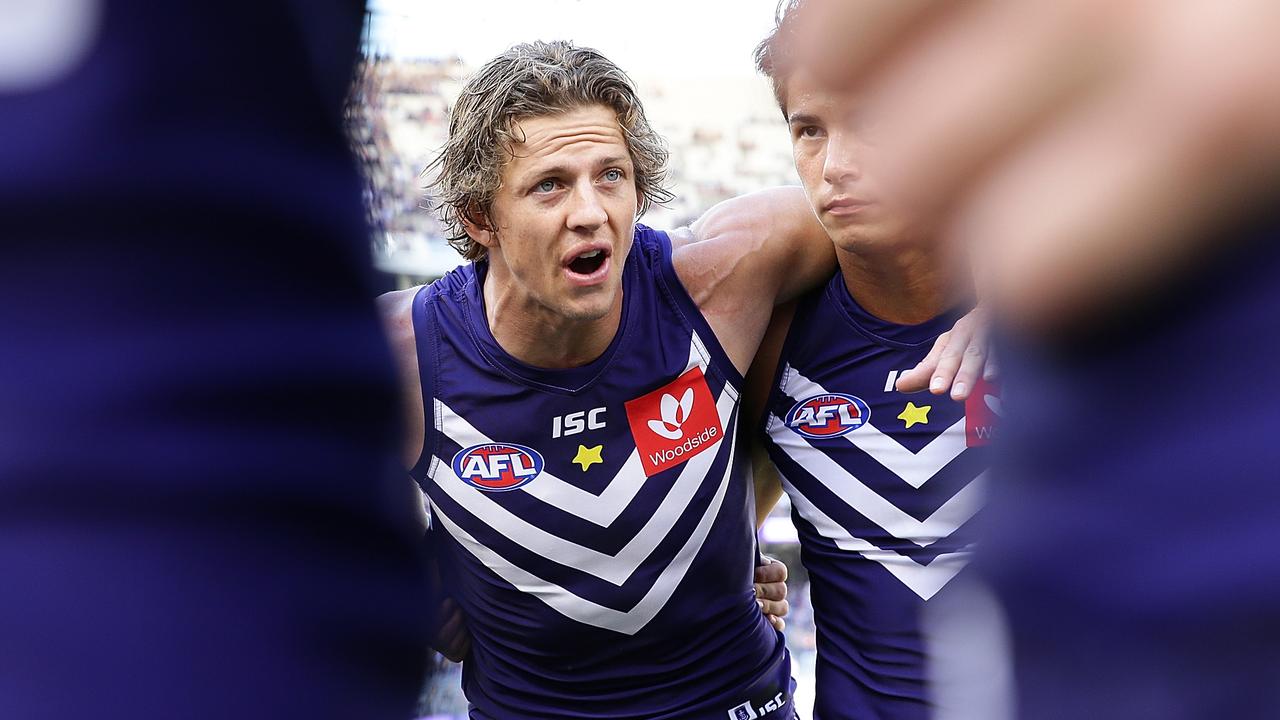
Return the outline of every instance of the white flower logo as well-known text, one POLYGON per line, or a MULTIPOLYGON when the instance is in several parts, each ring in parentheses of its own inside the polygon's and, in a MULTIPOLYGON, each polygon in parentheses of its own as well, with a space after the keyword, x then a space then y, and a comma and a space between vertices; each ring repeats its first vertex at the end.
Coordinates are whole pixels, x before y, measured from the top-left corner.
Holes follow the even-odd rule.
POLYGON ((661 418, 656 420, 648 420, 648 427, 655 433, 664 438, 671 440, 680 439, 683 435, 682 425, 691 413, 694 399, 694 393, 693 388, 686 388, 678 402, 673 395, 664 393, 661 399, 660 406, 661 418))
POLYGON ((1003 416, 1001 399, 999 397, 987 394, 988 395, 984 395, 984 402, 988 407, 996 416, 1001 417, 1003 416))

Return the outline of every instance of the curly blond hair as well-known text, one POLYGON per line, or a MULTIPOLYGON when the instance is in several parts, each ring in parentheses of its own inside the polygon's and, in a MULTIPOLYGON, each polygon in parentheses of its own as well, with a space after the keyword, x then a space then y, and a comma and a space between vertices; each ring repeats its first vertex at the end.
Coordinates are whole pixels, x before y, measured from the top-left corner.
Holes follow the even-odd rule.
POLYGON ((614 110, 635 168, 635 182, 639 201, 637 219, 654 203, 665 203, 674 197, 666 187, 668 152, 665 141, 650 127, 632 82, 623 71, 597 51, 564 41, 518 44, 487 63, 467 81, 451 112, 446 144, 425 171, 434 178, 428 187, 435 191, 434 207, 445 224, 448 242, 468 260, 484 258, 487 249, 468 236, 464 222, 487 228, 493 200, 501 184, 501 170, 522 140, 515 125, 522 119, 558 114, 589 105, 603 105, 614 110))

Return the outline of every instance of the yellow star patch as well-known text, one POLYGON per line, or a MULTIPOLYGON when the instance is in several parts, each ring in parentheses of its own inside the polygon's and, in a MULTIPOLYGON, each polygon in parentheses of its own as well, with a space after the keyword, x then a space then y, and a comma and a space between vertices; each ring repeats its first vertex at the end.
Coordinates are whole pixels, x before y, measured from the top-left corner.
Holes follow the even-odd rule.
POLYGON ((601 457, 603 446, 599 445, 589 448, 580 444, 577 453, 572 462, 580 464, 584 473, 593 464, 604 462, 601 457))
POLYGON ((903 412, 897 416, 899 419, 905 421, 907 430, 917 423, 924 424, 928 424, 928 413, 931 409, 930 405, 919 407, 915 406, 912 402, 908 402, 903 412))

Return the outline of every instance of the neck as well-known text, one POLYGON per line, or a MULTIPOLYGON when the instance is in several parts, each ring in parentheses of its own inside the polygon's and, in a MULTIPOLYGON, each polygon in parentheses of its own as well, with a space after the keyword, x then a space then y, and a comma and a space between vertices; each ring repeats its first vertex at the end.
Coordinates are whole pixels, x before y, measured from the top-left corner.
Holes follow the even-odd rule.
POLYGON ((609 346, 619 329, 621 320, 621 293, 605 316, 588 319, 571 318, 557 313, 520 290, 501 264, 491 260, 483 289, 484 308, 488 325, 495 339, 505 352, 524 363, 536 367, 551 369, 573 368, 587 364, 601 356, 609 346))
POLYGON ((947 311, 971 295, 971 278, 955 269, 966 267, 940 252, 912 248, 881 253, 857 253, 837 248, 837 259, 848 291, 861 307, 876 317, 891 323, 911 325, 925 322, 947 311))

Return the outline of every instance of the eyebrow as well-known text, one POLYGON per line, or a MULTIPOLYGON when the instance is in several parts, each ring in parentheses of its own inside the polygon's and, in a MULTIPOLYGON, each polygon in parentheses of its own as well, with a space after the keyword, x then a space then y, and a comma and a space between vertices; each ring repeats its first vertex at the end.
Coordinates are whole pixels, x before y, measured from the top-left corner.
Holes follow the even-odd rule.
POLYGON ((819 121, 817 117, 808 113, 796 112, 789 115, 787 119, 788 125, 803 124, 818 124, 819 121))
MULTIPOLYGON (((571 174, 572 169, 564 165, 553 165, 548 167, 535 170, 522 174, 522 182, 531 181, 536 178, 540 178, 548 176, 560 176, 571 174)), ((623 164, 629 159, 624 156, 611 156, 600 160, 595 164, 600 167, 623 164)))

